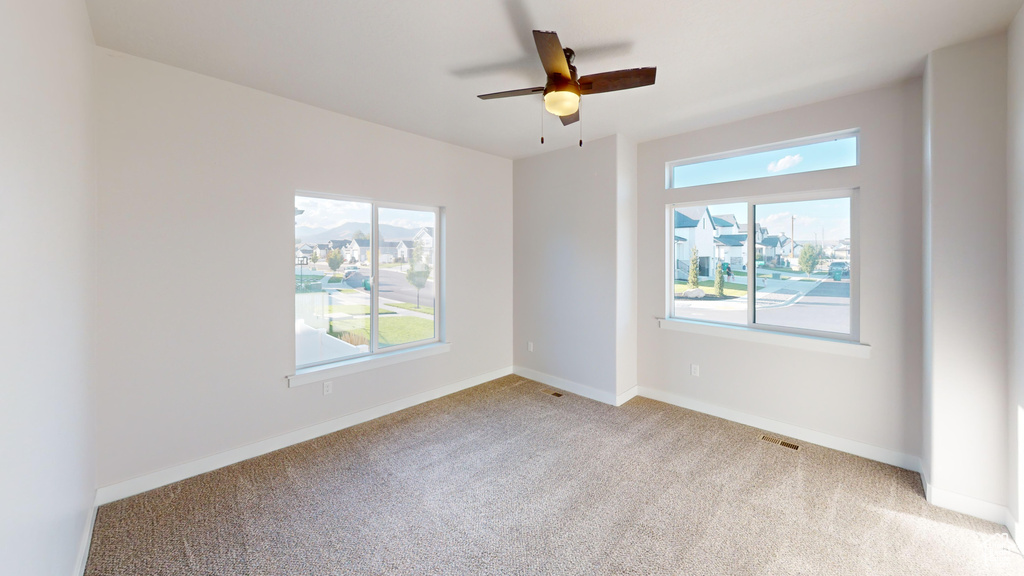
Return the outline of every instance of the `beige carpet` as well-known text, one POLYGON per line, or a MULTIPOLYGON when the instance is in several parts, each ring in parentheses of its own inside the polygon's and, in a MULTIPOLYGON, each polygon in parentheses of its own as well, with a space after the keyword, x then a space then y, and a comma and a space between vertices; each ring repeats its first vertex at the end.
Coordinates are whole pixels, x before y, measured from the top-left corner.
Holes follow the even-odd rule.
POLYGON ((96 521, 87 575, 279 575, 400 574, 404 575, 799 574, 1024 574, 1024 561, 997 525, 927 505, 918 474, 805 443, 796 451, 763 441, 758 430, 640 397, 617 409, 570 394, 558 397, 543 393, 544 386, 515 375, 299 445, 101 507, 96 521))

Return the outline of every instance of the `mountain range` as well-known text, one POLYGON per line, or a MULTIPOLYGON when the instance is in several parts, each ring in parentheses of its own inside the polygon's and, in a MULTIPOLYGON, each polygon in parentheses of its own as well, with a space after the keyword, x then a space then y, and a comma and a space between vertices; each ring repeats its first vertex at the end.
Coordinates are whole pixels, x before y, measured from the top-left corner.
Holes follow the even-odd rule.
MULTIPOLYGON (((328 229, 299 226, 295 228, 295 237, 303 243, 325 243, 331 240, 344 240, 352 238, 358 231, 369 236, 371 229, 370 223, 347 222, 340 226, 328 229)), ((412 239, 420 228, 411 229, 384 224, 379 224, 380 233, 384 239, 389 241, 407 239, 412 239)))

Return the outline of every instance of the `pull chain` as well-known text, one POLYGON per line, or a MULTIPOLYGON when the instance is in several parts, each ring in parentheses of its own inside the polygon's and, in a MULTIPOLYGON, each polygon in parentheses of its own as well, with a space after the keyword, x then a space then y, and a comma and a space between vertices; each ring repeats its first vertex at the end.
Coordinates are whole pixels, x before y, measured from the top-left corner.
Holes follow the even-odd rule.
POLYGON ((542 105, 540 109, 541 113, 540 117, 541 123, 541 139, 540 139, 542 146, 544 143, 544 114, 545 110, 542 99, 542 105))
POLYGON ((579 124, 579 146, 581 147, 583 146, 582 129, 582 99, 580 102, 578 112, 580 117, 579 124))

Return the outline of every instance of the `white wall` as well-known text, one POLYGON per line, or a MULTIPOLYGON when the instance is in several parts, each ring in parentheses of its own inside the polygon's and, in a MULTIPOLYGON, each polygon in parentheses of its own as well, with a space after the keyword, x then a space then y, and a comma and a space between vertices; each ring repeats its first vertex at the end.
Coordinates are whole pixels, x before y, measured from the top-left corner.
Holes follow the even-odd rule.
POLYGON ((637 147, 634 141, 619 135, 514 161, 515 250, 515 280, 514 357, 517 373, 611 404, 620 404, 637 394, 637 186, 637 147), (530 341, 535 345, 532 352, 527 348, 530 341))
POLYGON ((99 309, 98 480, 101 487, 174 465, 181 464, 511 366, 512 302, 512 161, 374 125, 236 85, 104 49, 97 49, 99 136, 99 309), (452 352, 334 379, 333 395, 324 397, 318 384, 288 389, 283 378, 294 371, 293 268, 293 195, 296 190, 327 192, 398 202, 445 206, 447 210, 447 335, 452 352), (234 258, 211 257, 209 246, 232 247, 234 258))
POLYGON ((785 429, 816 438, 823 434, 842 440, 837 446, 858 445, 863 453, 906 465, 915 464, 921 449, 921 132, 921 81, 912 80, 902 84, 642 144, 639 148, 639 378, 641 392, 740 418, 777 422, 785 429), (861 341, 871 345, 870 358, 865 359, 736 339, 661 329, 656 319, 665 316, 667 271, 665 207, 668 203, 734 198, 763 194, 860 187, 860 245, 861 341), (666 189, 666 162, 852 128, 861 128, 861 164, 856 167, 676 190, 666 189), (700 365, 700 376, 690 376, 689 364, 700 365))
POLYGON ((1008 268, 1009 342, 1008 347, 1011 403, 1008 416, 1009 432, 1009 453, 1008 498, 1014 521, 1020 521, 1022 496, 1020 483, 1024 476, 1021 471, 1024 461, 1019 452, 1024 446, 1020 435, 1024 432, 1024 378, 1024 305, 1020 304, 1017 297, 1024 289, 1024 7, 1018 13, 1008 33, 1008 108, 1007 112, 1008 148, 1008 268))
POLYGON ((930 349, 926 352, 929 419, 926 440, 931 456, 924 469, 932 501, 941 504, 966 497, 991 510, 1009 505, 1006 492, 1008 440, 1007 407, 1007 239, 1006 235, 1007 39, 1003 34, 938 50, 930 55, 926 71, 927 169, 931 219, 924 233, 930 256, 930 277, 925 280, 929 296, 930 349))
POLYGON ((0 85, 0 255, 4 271, 0 289, 0 371, 3 391, 0 407, 0 573, 16 575, 69 575, 75 570, 76 556, 89 523, 95 490, 92 403, 95 201, 95 174, 92 111, 92 35, 85 7, 81 1, 38 0, 0 3, 0 67, 6 77, 0 85))
POLYGON ((514 295, 514 359, 516 368, 525 376, 539 378, 546 374, 601 393, 595 396, 608 401, 616 395, 617 217, 617 137, 612 136, 573 147, 514 161, 515 290, 514 295), (534 352, 527 351, 527 343, 534 342, 534 352))

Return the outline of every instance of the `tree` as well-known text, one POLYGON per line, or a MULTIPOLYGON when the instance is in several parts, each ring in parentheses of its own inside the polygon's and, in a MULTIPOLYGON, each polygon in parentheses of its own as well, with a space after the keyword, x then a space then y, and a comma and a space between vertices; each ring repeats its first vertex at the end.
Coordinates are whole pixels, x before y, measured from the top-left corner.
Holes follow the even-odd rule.
POLYGON ((720 263, 716 265, 716 270, 714 286, 715 294, 719 297, 724 297, 724 274, 723 267, 720 263))
POLYGON ((327 261, 329 267, 333 272, 337 272, 344 260, 343 254, 340 249, 333 249, 328 252, 327 261))
POLYGON ((314 248, 310 256, 310 261, 315 265, 319 260, 318 249, 314 248))
POLYGON ((823 256, 823 248, 813 244, 805 244, 801 250, 798 260, 799 268, 808 275, 816 269, 823 256))
POLYGON ((691 256, 689 269, 688 284, 690 289, 695 289, 699 287, 699 260, 697 248, 693 247, 691 252, 691 256))
POLYGON ((424 250, 421 241, 416 241, 414 245, 413 252, 410 258, 410 265, 406 273, 407 281, 412 285, 417 288, 417 308, 420 308, 420 292, 425 286, 431 271, 431 266, 424 262, 424 250))
POLYGON ((369 239, 369 235, 365 233, 360 230, 357 230, 353 235, 353 240, 367 240, 369 239))

